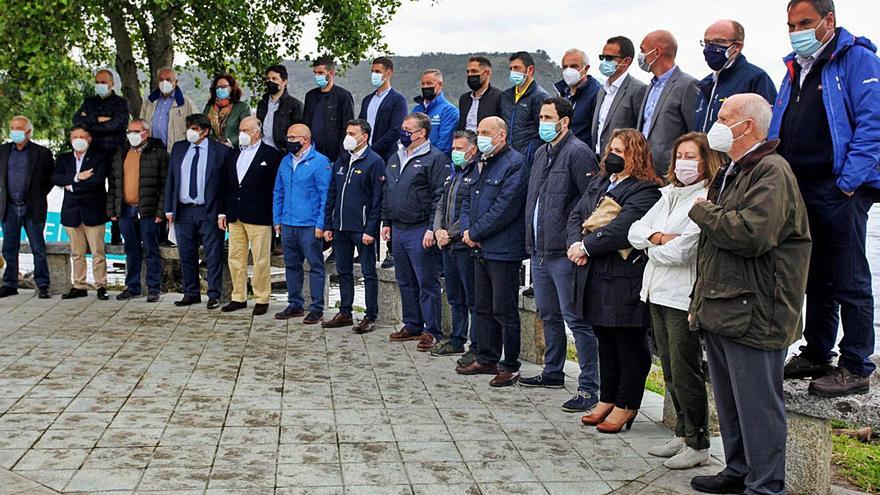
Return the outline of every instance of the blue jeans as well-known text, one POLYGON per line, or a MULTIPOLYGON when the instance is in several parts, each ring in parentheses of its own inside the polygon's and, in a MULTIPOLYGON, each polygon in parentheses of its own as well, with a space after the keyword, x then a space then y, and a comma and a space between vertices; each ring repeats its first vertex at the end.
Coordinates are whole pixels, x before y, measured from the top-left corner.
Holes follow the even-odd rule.
POLYGON ((476 309, 474 287, 474 259, 471 255, 471 249, 454 249, 450 246, 442 250, 446 295, 451 308, 452 326, 450 341, 453 345, 464 345, 470 336, 471 349, 476 349, 476 309))
POLYGON ((146 259, 147 270, 146 277, 146 284, 148 292, 159 292, 161 288, 162 267, 161 263, 158 240, 158 231, 161 224, 157 224, 152 216, 140 219, 138 215, 138 207, 134 206, 124 205, 119 219, 119 228, 124 240, 124 247, 126 255, 126 286, 131 294, 141 294, 141 280, 142 260, 146 259))
POLYGON ((378 315, 378 281, 376 267, 376 250, 374 245, 367 246, 362 243, 363 233, 359 232, 339 231, 334 231, 333 246, 336 259, 336 267, 339 278, 340 295, 341 299, 340 313, 351 315, 354 298, 353 261, 355 247, 359 254, 365 289, 366 312, 365 317, 375 321, 378 315))
POLYGON ((426 227, 411 229, 403 229, 393 228, 392 238, 394 257, 395 276, 400 290, 403 316, 403 320, 408 329, 416 333, 427 331, 439 340, 442 336, 441 321, 442 316, 441 301, 441 293, 437 265, 438 256, 432 250, 437 248, 424 249, 422 243, 426 227))
POLYGON ((325 271, 323 253, 323 239, 315 238, 315 227, 311 226, 306 227, 282 225, 282 240, 286 280, 288 291, 288 307, 299 309, 304 308, 304 299, 302 293, 304 278, 303 262, 307 260, 310 266, 309 279, 311 300, 310 311, 323 312, 324 304, 325 271))
POLYGON ((575 278, 575 265, 564 255, 539 258, 531 257, 531 266, 536 306, 543 323, 543 331, 546 344, 543 375, 553 379, 564 379, 564 368, 567 352, 567 339, 565 329, 566 323, 573 333, 580 371, 577 389, 595 395, 599 389, 598 376, 598 343, 592 328, 579 315, 575 306, 572 280, 575 278))
POLYGON ((23 227, 29 240, 34 262, 34 278, 36 286, 41 289, 48 289, 50 282, 45 240, 43 235, 44 223, 36 222, 27 215, 26 205, 17 205, 7 202, 6 209, 6 216, 2 223, 4 238, 2 253, 6 262, 6 266, 3 277, 3 285, 12 288, 18 288, 18 271, 19 265, 18 258, 21 240, 21 231, 23 227))
POLYGON ((205 259, 207 268, 208 298, 219 299, 222 291, 222 273, 224 261, 224 232, 218 228, 216 218, 210 218, 204 206, 196 206, 179 204, 174 221, 181 266, 183 292, 185 296, 200 297, 199 254, 199 244, 203 245, 205 249, 205 259))

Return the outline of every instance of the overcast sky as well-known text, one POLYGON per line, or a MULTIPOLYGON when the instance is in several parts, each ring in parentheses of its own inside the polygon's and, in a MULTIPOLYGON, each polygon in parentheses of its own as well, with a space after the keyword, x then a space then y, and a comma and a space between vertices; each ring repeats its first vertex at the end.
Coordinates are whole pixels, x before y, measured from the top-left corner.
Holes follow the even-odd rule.
MULTIPOLYGON (((623 34, 633 40, 637 50, 642 38, 651 30, 666 29, 674 34, 679 44, 678 63, 684 71, 702 79, 708 72, 699 43, 707 26, 717 19, 730 18, 740 21, 746 28, 745 54, 752 62, 763 67, 777 83, 784 73, 781 58, 791 51, 786 24, 785 0, 543 0, 441 0, 405 1, 395 17, 385 28, 385 39, 392 52, 399 55, 416 55, 426 52, 468 53, 474 51, 505 52, 545 49, 558 63, 566 49, 577 47, 587 52, 591 60, 591 75, 598 75, 598 57, 607 37, 623 34)), ((880 0, 837 0, 836 5, 838 23, 855 34, 868 37, 880 44, 880 0)), ((303 38, 303 47, 311 51, 315 49, 313 25, 303 38)), ((631 72, 645 80, 649 77, 634 65, 631 72)))

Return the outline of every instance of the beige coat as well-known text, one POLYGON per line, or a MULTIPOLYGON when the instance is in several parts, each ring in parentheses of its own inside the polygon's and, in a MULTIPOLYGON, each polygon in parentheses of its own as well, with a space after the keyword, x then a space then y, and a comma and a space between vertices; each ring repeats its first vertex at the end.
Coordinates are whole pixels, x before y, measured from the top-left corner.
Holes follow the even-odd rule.
MULTIPOLYGON (((168 140, 166 144, 167 150, 170 152, 174 143, 186 139, 186 130, 185 117, 191 114, 198 113, 191 99, 181 93, 179 89, 175 89, 175 93, 180 93, 178 100, 172 105, 168 121, 168 140), (179 105, 180 98, 182 98, 183 104, 179 105)), ((157 90, 152 93, 145 99, 140 112, 140 118, 149 122, 152 122, 153 115, 156 109, 159 94, 157 90)))

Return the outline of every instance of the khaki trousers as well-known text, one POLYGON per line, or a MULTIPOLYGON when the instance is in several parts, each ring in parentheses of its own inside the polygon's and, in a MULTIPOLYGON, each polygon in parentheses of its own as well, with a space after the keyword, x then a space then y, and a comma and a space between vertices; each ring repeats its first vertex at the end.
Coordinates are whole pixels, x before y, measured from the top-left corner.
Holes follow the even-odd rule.
POLYGON ((86 280, 87 270, 87 264, 86 257, 87 249, 91 252, 93 259, 92 269, 96 287, 106 287, 107 281, 107 270, 105 254, 105 225, 89 226, 82 224, 76 228, 64 227, 70 240, 71 252, 71 258, 73 266, 73 286, 78 289, 88 289, 86 280))
POLYGON ((252 285, 255 301, 259 304, 268 304, 271 290, 270 265, 272 230, 271 226, 249 224, 239 221, 229 223, 228 262, 233 289, 230 300, 237 302, 247 302, 248 256, 249 249, 253 259, 254 265, 252 285))

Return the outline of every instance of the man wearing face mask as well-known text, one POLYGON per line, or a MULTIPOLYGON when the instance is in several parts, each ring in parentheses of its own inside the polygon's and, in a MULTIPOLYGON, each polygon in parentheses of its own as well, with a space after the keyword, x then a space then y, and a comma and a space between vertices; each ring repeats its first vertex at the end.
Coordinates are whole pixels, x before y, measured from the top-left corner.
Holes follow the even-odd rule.
POLYGON ((521 386, 531 387, 562 388, 564 384, 564 367, 567 351, 566 323, 574 336, 580 370, 577 394, 561 407, 566 412, 588 412, 598 401, 598 376, 597 341, 592 329, 580 316, 576 306, 572 283, 576 267, 566 256, 568 246, 566 234, 567 221, 572 209, 586 190, 589 182, 598 171, 598 164, 592 149, 578 138, 570 126, 576 112, 566 98, 556 97, 544 101, 540 116, 539 135, 546 144, 537 149, 531 171, 525 209, 526 250, 530 254, 536 306, 543 322, 543 329, 546 346, 543 371, 536 376, 523 378, 519 382, 521 386))
POLYGON ((809 273, 804 334, 807 344, 785 367, 785 378, 813 377, 808 390, 814 394, 831 397, 868 392, 870 376, 876 368, 869 358, 874 349, 874 302, 865 245, 868 214, 873 202, 880 200, 880 181, 878 128, 880 121, 880 65, 874 43, 837 26, 833 2, 829 0, 791 0, 788 5, 788 24, 793 52, 784 59, 787 69, 774 109, 770 135, 781 140, 780 153, 791 165, 805 200, 814 242, 809 273), (840 320, 845 334, 839 344, 840 355, 836 368, 831 365, 840 320))
POLYGON ((471 56, 468 61, 466 69, 467 83, 470 90, 460 96, 459 103, 460 116, 455 130, 468 130, 475 132, 480 121, 490 116, 500 116, 501 112, 500 106, 502 94, 501 90, 491 85, 492 69, 491 61, 487 58, 482 56, 471 56))
POLYGON ((508 144, 526 158, 526 162, 530 164, 533 156, 540 143, 538 135, 538 126, 540 110, 544 100, 550 96, 534 79, 535 75, 535 65, 533 57, 527 52, 522 51, 512 54, 509 60, 509 79, 513 86, 504 91, 501 100, 501 116, 509 126, 508 144))
POLYGON ((713 72, 707 76, 697 84, 700 94, 700 98, 696 112, 695 125, 699 132, 708 132, 716 117, 720 107, 726 99, 735 94, 748 93, 760 94, 772 105, 776 97, 776 89, 773 82, 764 70, 748 62, 742 52, 745 36, 745 29, 739 22, 732 20, 720 20, 711 25, 706 31, 702 42, 704 58, 713 72))
POLYGON ((433 215, 442 196, 444 183, 450 172, 450 158, 435 147, 429 138, 432 126, 430 117, 423 113, 411 113, 405 118, 400 130, 400 142, 403 147, 387 163, 382 202, 382 238, 393 242, 395 276, 401 294, 403 327, 389 336, 392 342, 418 340, 417 350, 425 352, 435 348, 442 337, 440 289, 438 263, 441 258, 437 255, 432 225, 433 215))
POLYGON ((149 94, 141 107, 140 118, 150 123, 151 129, 151 138, 160 140, 166 146, 169 153, 177 141, 186 140, 186 129, 185 120, 186 116, 196 112, 194 104, 190 98, 182 92, 178 85, 178 79, 176 71, 169 67, 163 67, 156 72, 157 88, 149 94))
POLYGON ((710 148, 728 155, 733 162, 718 172, 709 188, 707 199, 698 198, 688 215, 702 231, 698 242, 697 275, 689 311, 691 329, 703 333, 727 466, 715 476, 696 476, 690 483, 695 490, 708 493, 784 494, 785 488, 786 415, 782 383, 783 363, 789 346, 798 340, 811 246, 807 212, 791 167, 777 152, 778 140, 766 141, 772 111, 762 95, 744 94, 731 96, 723 104, 707 137, 710 148))
POLYGON ((123 238, 126 257, 126 289, 116 296, 117 301, 143 296, 141 279, 142 261, 146 260, 146 276, 147 302, 157 302, 160 296, 162 271, 159 247, 159 232, 164 221, 164 189, 169 157, 163 142, 151 136, 151 127, 149 121, 142 119, 135 119, 128 123, 127 137, 128 143, 117 151, 113 158, 108 180, 109 186, 106 205, 107 213, 111 220, 118 221, 123 238))
POLYGON ((453 133, 459 117, 459 111, 453 104, 446 100, 442 91, 443 85, 443 76, 440 70, 434 69, 424 70, 421 80, 421 95, 414 98, 416 105, 413 109, 413 113, 425 113, 431 120, 431 133, 430 138, 433 145, 445 154, 449 154, 451 150, 453 133))
POLYGON ((614 129, 635 128, 639 118, 639 111, 647 86, 627 73, 635 55, 635 49, 631 40, 621 35, 608 39, 599 57, 600 61, 599 71, 607 78, 597 96, 591 126, 591 142, 597 156, 603 155, 614 129))
POLYGON ((369 148, 387 161, 398 150, 399 130, 407 111, 406 98, 392 87, 391 82, 394 72, 393 61, 387 57, 379 57, 373 60, 371 67, 371 84, 375 90, 363 98, 358 118, 368 122, 372 131, 369 135, 369 148))
POLYGON ((219 230, 228 230, 228 264, 232 286, 231 301, 220 309, 224 313, 247 308, 248 257, 249 253, 253 261, 252 285, 255 302, 253 316, 265 315, 268 309, 271 290, 270 267, 272 230, 273 191, 275 178, 282 155, 263 140, 260 120, 251 116, 243 118, 239 125, 239 149, 233 149, 227 155, 222 173, 221 186, 223 199, 217 219, 219 230))
POLYGON ((321 153, 333 163, 342 149, 342 141, 345 135, 346 123, 354 117, 353 106, 353 97, 349 91, 335 84, 336 68, 335 61, 330 57, 323 56, 314 60, 312 65, 316 87, 306 93, 304 102, 303 121, 311 130, 312 140, 317 152, 321 153))
POLYGON ((378 313, 378 282, 376 268, 376 251, 374 247, 379 237, 383 185, 385 177, 385 162, 369 145, 371 129, 367 121, 359 119, 349 122, 343 144, 344 149, 334 165, 333 174, 328 188, 324 236, 325 241, 334 243, 341 300, 339 312, 330 320, 321 324, 325 328, 341 328, 349 325, 357 335, 374 331, 378 313), (364 281, 366 309, 365 317, 354 327, 352 315, 354 296, 353 266, 355 248, 358 253, 364 281))
POLYGON ((641 43, 638 58, 639 68, 654 75, 645 94, 639 113, 637 128, 646 138, 650 146, 653 162, 658 176, 665 177, 674 142, 682 135, 694 129, 695 116, 698 93, 695 79, 682 71, 676 64, 677 42, 671 32, 659 30, 647 34, 641 43))
POLYGON ((288 91, 288 71, 284 65, 279 64, 268 67, 265 73, 265 92, 257 107, 256 117, 262 124, 261 129, 262 141, 276 150, 286 150, 286 131, 293 123, 301 123, 303 119, 303 105, 298 99, 290 95, 288 91))
POLYGON ((444 185, 443 195, 434 215, 433 222, 434 235, 438 245, 442 251, 445 292, 451 309, 452 331, 448 340, 430 352, 435 356, 444 356, 464 353, 464 347, 470 337, 470 349, 459 361, 459 365, 473 363, 478 339, 476 335, 476 312, 474 286, 474 261, 469 248, 462 240, 461 219, 461 206, 465 196, 469 194, 469 189, 476 179, 476 163, 479 157, 476 134, 471 131, 455 131, 451 156, 454 169, 444 185))
POLYGON ((224 233, 218 228, 217 219, 223 201, 221 185, 223 174, 223 163, 230 148, 208 137, 212 129, 211 121, 206 114, 193 114, 186 117, 186 140, 175 143, 169 158, 169 167, 165 182, 164 209, 169 226, 175 229, 181 266, 183 299, 174 302, 175 306, 187 306, 200 303, 199 246, 204 246, 205 261, 207 265, 208 302, 207 309, 217 309, 222 289, 222 273, 224 233))
POLYGON ((568 100, 571 104, 574 112, 571 118, 570 127, 571 132, 580 140, 588 145, 591 145, 591 129, 594 105, 601 84, 588 74, 590 66, 589 59, 586 53, 578 49, 569 49, 562 57, 563 79, 554 84, 557 93, 568 100))
POLYGON ((107 192, 105 187, 107 159, 97 150, 91 147, 92 138, 87 129, 81 126, 75 125, 70 129, 70 140, 73 151, 59 155, 52 176, 52 183, 65 189, 61 212, 61 222, 70 240, 71 254, 73 269, 73 286, 68 293, 62 295, 62 299, 86 297, 88 287, 86 279, 88 266, 86 259, 87 250, 92 256, 92 268, 98 299, 103 300, 109 299, 106 288, 107 280, 107 271, 105 253, 105 226, 108 219, 106 215, 107 192))

